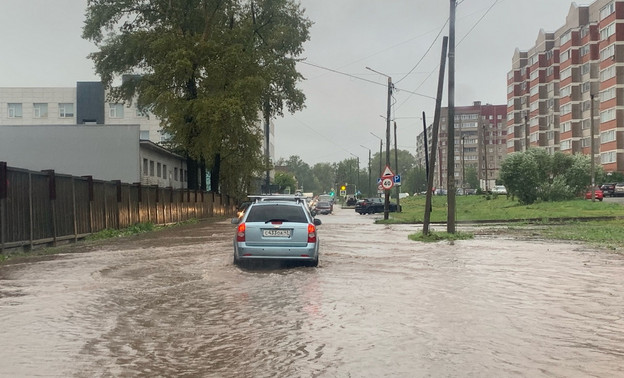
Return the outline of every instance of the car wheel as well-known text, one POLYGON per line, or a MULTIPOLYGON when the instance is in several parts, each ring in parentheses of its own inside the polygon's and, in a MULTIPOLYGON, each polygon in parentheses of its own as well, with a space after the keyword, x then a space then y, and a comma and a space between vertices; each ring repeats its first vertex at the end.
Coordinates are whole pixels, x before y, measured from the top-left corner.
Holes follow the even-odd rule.
POLYGON ((603 198, 599 198, 599 201, 603 201, 603 198))
POLYGON ((307 264, 308 267, 317 267, 319 262, 318 256, 316 259, 309 262, 307 264))

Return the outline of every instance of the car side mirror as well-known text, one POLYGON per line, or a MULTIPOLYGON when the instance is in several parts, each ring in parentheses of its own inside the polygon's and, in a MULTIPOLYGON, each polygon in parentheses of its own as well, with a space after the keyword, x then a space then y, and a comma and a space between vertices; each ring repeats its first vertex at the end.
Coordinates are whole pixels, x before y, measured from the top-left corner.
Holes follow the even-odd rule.
POLYGON ((314 225, 317 226, 321 225, 322 223, 322 222, 320 219, 316 219, 315 217, 314 221, 314 225))

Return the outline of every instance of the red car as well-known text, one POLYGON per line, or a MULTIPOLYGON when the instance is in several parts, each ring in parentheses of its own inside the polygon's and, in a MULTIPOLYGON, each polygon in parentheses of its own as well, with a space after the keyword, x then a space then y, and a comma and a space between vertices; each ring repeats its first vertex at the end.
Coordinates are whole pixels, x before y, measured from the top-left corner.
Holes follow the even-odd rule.
MULTIPOLYGON (((604 192, 600 189, 596 188, 595 190, 594 188, 594 193, 595 199, 597 199, 600 201, 602 201, 604 196, 603 193, 604 192)), ((592 197, 592 192, 593 191, 589 190, 585 193, 585 199, 591 199, 592 197)))

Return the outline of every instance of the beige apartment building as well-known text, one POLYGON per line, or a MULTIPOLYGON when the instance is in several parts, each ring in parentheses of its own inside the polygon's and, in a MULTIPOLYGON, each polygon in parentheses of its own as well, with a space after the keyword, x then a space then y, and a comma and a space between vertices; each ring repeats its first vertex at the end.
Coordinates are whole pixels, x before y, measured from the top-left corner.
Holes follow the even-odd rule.
MULTIPOLYGON (((454 149, 454 178, 456 188, 469 188, 466 182, 465 171, 470 167, 475 168, 480 181, 481 190, 487 190, 492 188, 499 176, 500 166, 502 161, 506 155, 506 126, 505 117, 507 108, 505 104, 500 105, 482 104, 477 100, 470 106, 455 106, 454 131, 455 140, 451 144, 448 139, 448 108, 441 108, 440 125, 437 150, 432 152, 432 126, 427 127, 427 148, 429 156, 436 153, 436 163, 434 175, 434 188, 447 188, 448 164, 448 148, 452 145, 454 149)), ((425 134, 421 133, 417 138, 417 147, 416 156, 420 165, 425 167, 425 134)))
POLYGON ((508 153, 525 150, 532 147, 544 148, 551 153, 558 151, 573 154, 591 154, 593 145, 594 159, 608 172, 624 172, 624 1, 598 0, 588 5, 579 6, 574 3, 570 6, 565 25, 554 32, 539 31, 536 44, 527 51, 516 50, 513 57, 512 68, 507 77, 507 134, 506 149, 508 153))

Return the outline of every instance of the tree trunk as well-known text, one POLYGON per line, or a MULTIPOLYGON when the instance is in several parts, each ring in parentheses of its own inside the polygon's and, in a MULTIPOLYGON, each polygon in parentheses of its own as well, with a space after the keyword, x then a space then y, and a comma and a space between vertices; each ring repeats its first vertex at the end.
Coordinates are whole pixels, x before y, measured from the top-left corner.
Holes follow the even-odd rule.
POLYGON ((214 192, 220 192, 219 187, 220 168, 221 162, 221 158, 220 154, 216 154, 214 158, 213 167, 212 165, 211 172, 210 183, 211 191, 214 192))

